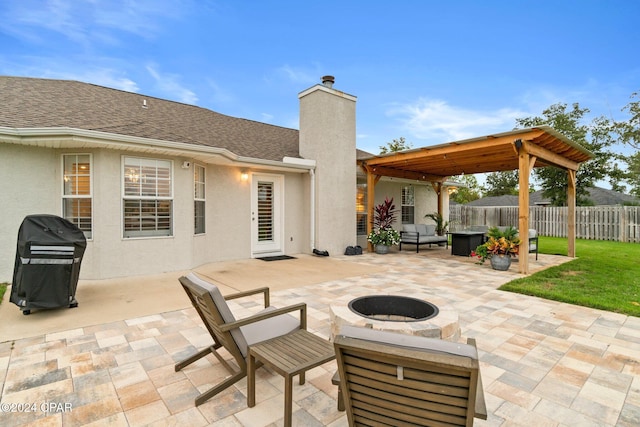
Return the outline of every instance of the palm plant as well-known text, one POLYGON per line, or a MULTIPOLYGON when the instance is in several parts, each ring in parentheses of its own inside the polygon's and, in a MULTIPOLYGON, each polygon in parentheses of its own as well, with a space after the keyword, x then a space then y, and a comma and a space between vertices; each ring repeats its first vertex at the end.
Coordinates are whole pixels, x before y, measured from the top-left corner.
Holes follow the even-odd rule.
POLYGON ((427 214, 426 213, 425 218, 429 218, 433 220, 436 224, 436 226, 435 230, 436 234, 440 236, 444 235, 447 231, 447 228, 449 224, 449 222, 444 220, 444 217, 439 212, 435 212, 433 213, 427 214))

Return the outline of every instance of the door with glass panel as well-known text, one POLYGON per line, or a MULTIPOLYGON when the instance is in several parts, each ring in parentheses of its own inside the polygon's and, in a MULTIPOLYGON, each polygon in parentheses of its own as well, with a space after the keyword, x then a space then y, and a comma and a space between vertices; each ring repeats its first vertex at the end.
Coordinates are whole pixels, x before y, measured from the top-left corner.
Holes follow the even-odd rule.
POLYGON ((267 255, 282 254, 282 235, 283 231, 282 216, 282 195, 283 177, 276 175, 268 175, 254 174, 252 177, 252 198, 251 217, 252 239, 252 254, 257 257, 267 255))

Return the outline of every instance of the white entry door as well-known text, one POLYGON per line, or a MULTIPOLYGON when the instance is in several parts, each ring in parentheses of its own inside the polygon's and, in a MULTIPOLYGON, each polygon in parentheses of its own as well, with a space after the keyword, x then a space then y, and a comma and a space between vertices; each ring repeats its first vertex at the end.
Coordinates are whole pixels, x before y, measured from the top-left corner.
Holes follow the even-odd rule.
POLYGON ((283 250, 282 246, 283 240, 283 199, 282 195, 283 177, 279 175, 270 175, 254 174, 252 177, 252 209, 251 216, 252 238, 252 253, 254 257, 269 255, 283 254, 283 250))

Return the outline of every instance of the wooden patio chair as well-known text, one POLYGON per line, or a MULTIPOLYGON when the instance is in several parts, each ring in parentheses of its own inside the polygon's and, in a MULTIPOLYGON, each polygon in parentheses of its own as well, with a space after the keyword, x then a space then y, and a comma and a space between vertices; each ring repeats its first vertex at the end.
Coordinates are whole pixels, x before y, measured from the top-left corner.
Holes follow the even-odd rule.
POLYGON ((474 417, 486 420, 486 410, 475 343, 472 339, 468 345, 416 336, 349 326, 344 326, 334 340, 340 379, 340 393, 345 405, 350 426, 372 425, 381 426, 472 426, 474 417))
POLYGON ((178 278, 181 284, 212 338, 213 344, 175 365, 176 372, 190 364, 211 353, 215 356, 231 375, 195 399, 195 406, 199 405, 238 381, 247 375, 248 347, 253 344, 291 333, 299 329, 306 329, 306 304, 301 303, 281 308, 275 308, 270 306, 269 288, 265 287, 229 295, 223 297, 218 288, 214 285, 198 277, 195 273, 178 278), (242 319, 236 320, 226 301, 260 293, 264 294, 264 309, 258 313, 242 319), (237 366, 232 366, 216 351, 222 347, 231 354, 237 366), (300 311, 299 319, 286 313, 300 311))

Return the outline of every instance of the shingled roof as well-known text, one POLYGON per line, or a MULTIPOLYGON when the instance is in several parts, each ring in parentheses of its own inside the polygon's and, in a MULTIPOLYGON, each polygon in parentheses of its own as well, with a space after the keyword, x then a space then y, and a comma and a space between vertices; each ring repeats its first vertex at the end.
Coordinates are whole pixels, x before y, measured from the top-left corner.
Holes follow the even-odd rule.
MULTIPOLYGON (((598 187, 591 187, 587 189, 588 193, 588 199, 592 201, 594 205, 622 205, 626 203, 638 203, 640 200, 633 196, 611 190, 598 187)), ((465 204, 468 206, 486 207, 509 206, 518 206, 518 196, 512 195, 501 195, 503 196, 484 197, 465 204)), ((542 194, 542 189, 529 194, 530 206, 533 206, 550 203, 549 199, 544 198, 542 194)))
POLYGON ((50 128, 63 127, 102 132, 210 147, 223 148, 240 156, 262 159, 280 161, 285 157, 299 157, 299 132, 296 130, 228 116, 200 107, 77 81, 0 76, 0 127, 16 128, 50 128))

